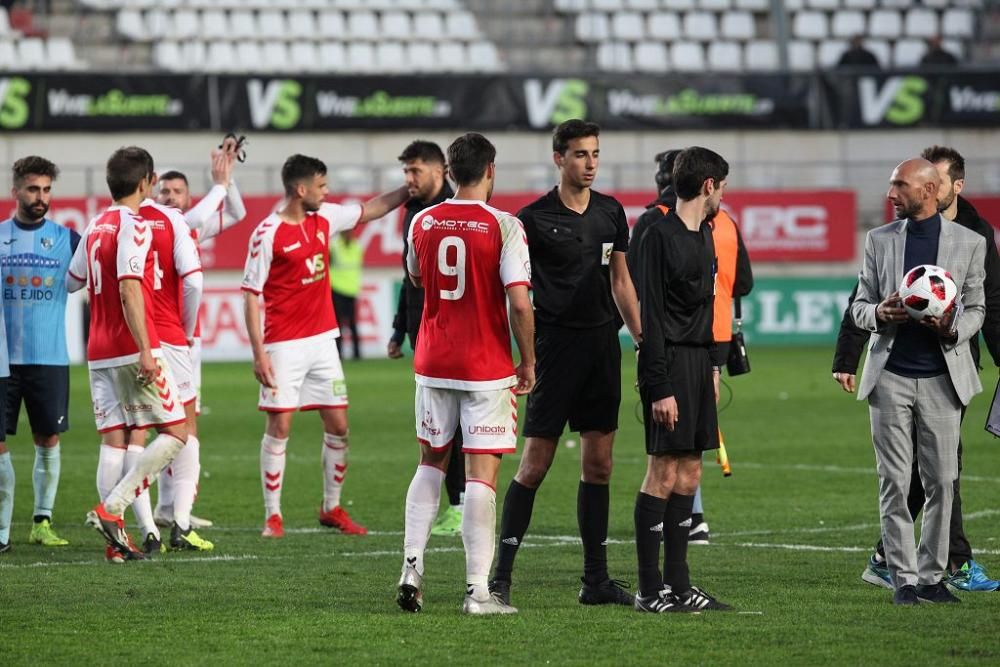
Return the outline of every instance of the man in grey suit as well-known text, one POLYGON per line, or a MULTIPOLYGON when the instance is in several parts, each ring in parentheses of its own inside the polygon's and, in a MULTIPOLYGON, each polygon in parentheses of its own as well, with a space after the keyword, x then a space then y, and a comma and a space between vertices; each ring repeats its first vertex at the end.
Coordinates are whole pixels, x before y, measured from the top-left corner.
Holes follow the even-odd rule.
POLYGON ((941 181, 934 166, 923 158, 903 161, 892 173, 888 195, 898 217, 897 221, 867 233, 864 261, 851 313, 858 326, 873 333, 859 388, 859 400, 869 400, 872 435, 879 479, 880 513, 887 561, 895 588, 894 603, 959 602, 942 583, 947 567, 949 524, 954 482, 958 472, 957 453, 962 409, 982 387, 967 342, 982 326, 985 311, 983 290, 985 243, 984 237, 957 225, 943 224, 937 209, 937 191, 941 181), (939 265, 950 272, 960 292, 954 308, 940 318, 926 318, 920 322, 910 320, 897 291, 905 273, 920 264, 939 265), (913 522, 906 505, 913 455, 917 458, 926 496, 919 549, 915 545, 913 522))

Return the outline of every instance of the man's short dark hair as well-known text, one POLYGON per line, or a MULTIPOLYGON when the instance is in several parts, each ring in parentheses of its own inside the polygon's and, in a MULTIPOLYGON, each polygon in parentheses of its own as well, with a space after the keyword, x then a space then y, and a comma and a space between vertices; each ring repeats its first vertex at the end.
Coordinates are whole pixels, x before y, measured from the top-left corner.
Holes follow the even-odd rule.
POLYGON ((430 141, 420 140, 415 140, 408 145, 398 157, 399 162, 408 163, 416 160, 420 160, 426 163, 437 163, 443 166, 445 163, 445 156, 438 144, 430 141))
POLYGON ((47 176, 54 180, 58 177, 59 171, 58 167, 52 162, 40 156, 31 155, 20 159, 15 162, 12 169, 13 175, 13 183, 15 187, 20 187, 29 175, 43 176, 47 176))
POLYGON ((293 195, 295 187, 304 181, 309 180, 317 176, 327 175, 327 166, 319 159, 298 154, 294 154, 287 159, 282 168, 281 175, 286 194, 293 195))
POLYGON ((961 180, 965 178, 965 161, 961 154, 954 148, 936 145, 923 149, 921 157, 934 164, 945 161, 949 163, 948 173, 952 181, 961 180))
POLYGON ((185 185, 188 185, 188 181, 185 174, 177 170, 169 170, 160 175, 159 176, 159 180, 163 181, 166 180, 172 180, 179 179, 184 181, 185 185))
POLYGON ((450 144, 447 151, 449 168, 452 177, 459 186, 467 186, 479 182, 485 176, 488 166, 495 161, 496 150, 493 144, 481 134, 470 132, 459 137, 450 144))
POLYGON ((562 155, 567 151, 570 141, 580 138, 587 137, 598 137, 600 132, 600 128, 598 124, 577 119, 571 119, 558 124, 553 132, 552 145, 553 151, 562 155))
POLYGON ((141 181, 152 173, 154 169, 153 158, 145 149, 134 146, 120 148, 114 152, 109 159, 106 166, 106 181, 113 200, 119 200, 136 192, 141 181))
POLYGON ((716 188, 728 176, 729 166, 725 159, 718 154, 706 148, 696 146, 684 149, 676 157, 672 174, 672 181, 673 187, 679 199, 686 200, 694 199, 700 194, 703 183, 710 178, 714 180, 716 188))
POLYGON ((681 154, 681 149, 669 149, 658 154, 654 157, 654 161, 657 165, 657 171, 654 178, 658 191, 661 192, 672 184, 672 172, 677 155, 681 154))

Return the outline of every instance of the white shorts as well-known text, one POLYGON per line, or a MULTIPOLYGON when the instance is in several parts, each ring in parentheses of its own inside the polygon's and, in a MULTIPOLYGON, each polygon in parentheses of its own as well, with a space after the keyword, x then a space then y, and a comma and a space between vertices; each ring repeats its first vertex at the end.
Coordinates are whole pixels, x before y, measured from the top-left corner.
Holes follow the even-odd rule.
POLYGON ((463 452, 479 454, 502 454, 515 452, 517 435, 517 400, 512 388, 483 391, 474 391, 428 387, 418 384, 416 388, 415 409, 417 439, 420 443, 438 450, 449 445, 460 423, 463 434, 463 452))
POLYGON ((193 339, 190 351, 192 366, 192 377, 196 398, 195 408, 196 414, 201 414, 201 396, 202 374, 201 363, 202 365, 202 342, 200 336, 193 339))
POLYGON ((193 375, 193 366, 190 348, 170 345, 165 343, 161 343, 161 350, 174 378, 181 401, 185 406, 196 400, 197 395, 193 375))
POLYGON ((185 422, 185 413, 167 361, 156 358, 160 372, 155 382, 145 385, 137 380, 139 366, 137 362, 120 366, 90 370, 89 375, 96 425, 99 433, 128 428, 165 427, 185 422))
POLYGON ((324 408, 347 408, 348 400, 345 379, 333 331, 315 336, 265 345, 265 350, 270 358, 276 385, 275 389, 260 387, 259 409, 268 412, 288 412, 298 410, 314 410, 324 408))

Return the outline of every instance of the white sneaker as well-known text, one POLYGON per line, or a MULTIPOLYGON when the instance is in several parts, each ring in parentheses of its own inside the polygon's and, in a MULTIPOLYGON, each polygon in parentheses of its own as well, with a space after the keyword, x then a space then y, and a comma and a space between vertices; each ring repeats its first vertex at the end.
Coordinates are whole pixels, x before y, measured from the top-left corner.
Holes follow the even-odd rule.
POLYGON ((405 611, 414 612, 419 612, 422 608, 422 577, 417 571, 414 565, 408 562, 404 566, 402 574, 398 585, 397 600, 399 607, 405 611))
POLYGON ((463 613, 473 615, 515 614, 518 610, 514 607, 504 603, 497 593, 492 593, 484 600, 476 600, 471 594, 467 593, 463 603, 463 613))

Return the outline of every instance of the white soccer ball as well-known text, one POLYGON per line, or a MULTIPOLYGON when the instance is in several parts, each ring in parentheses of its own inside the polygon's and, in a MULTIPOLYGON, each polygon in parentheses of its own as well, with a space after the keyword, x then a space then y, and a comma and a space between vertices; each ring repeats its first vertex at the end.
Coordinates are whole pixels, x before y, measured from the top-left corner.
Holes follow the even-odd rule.
POLYGON ((907 272, 903 279, 899 292, 904 307, 912 319, 919 321, 927 317, 941 317, 953 307, 958 292, 957 287, 949 272, 942 268, 934 265, 920 265, 907 272))

